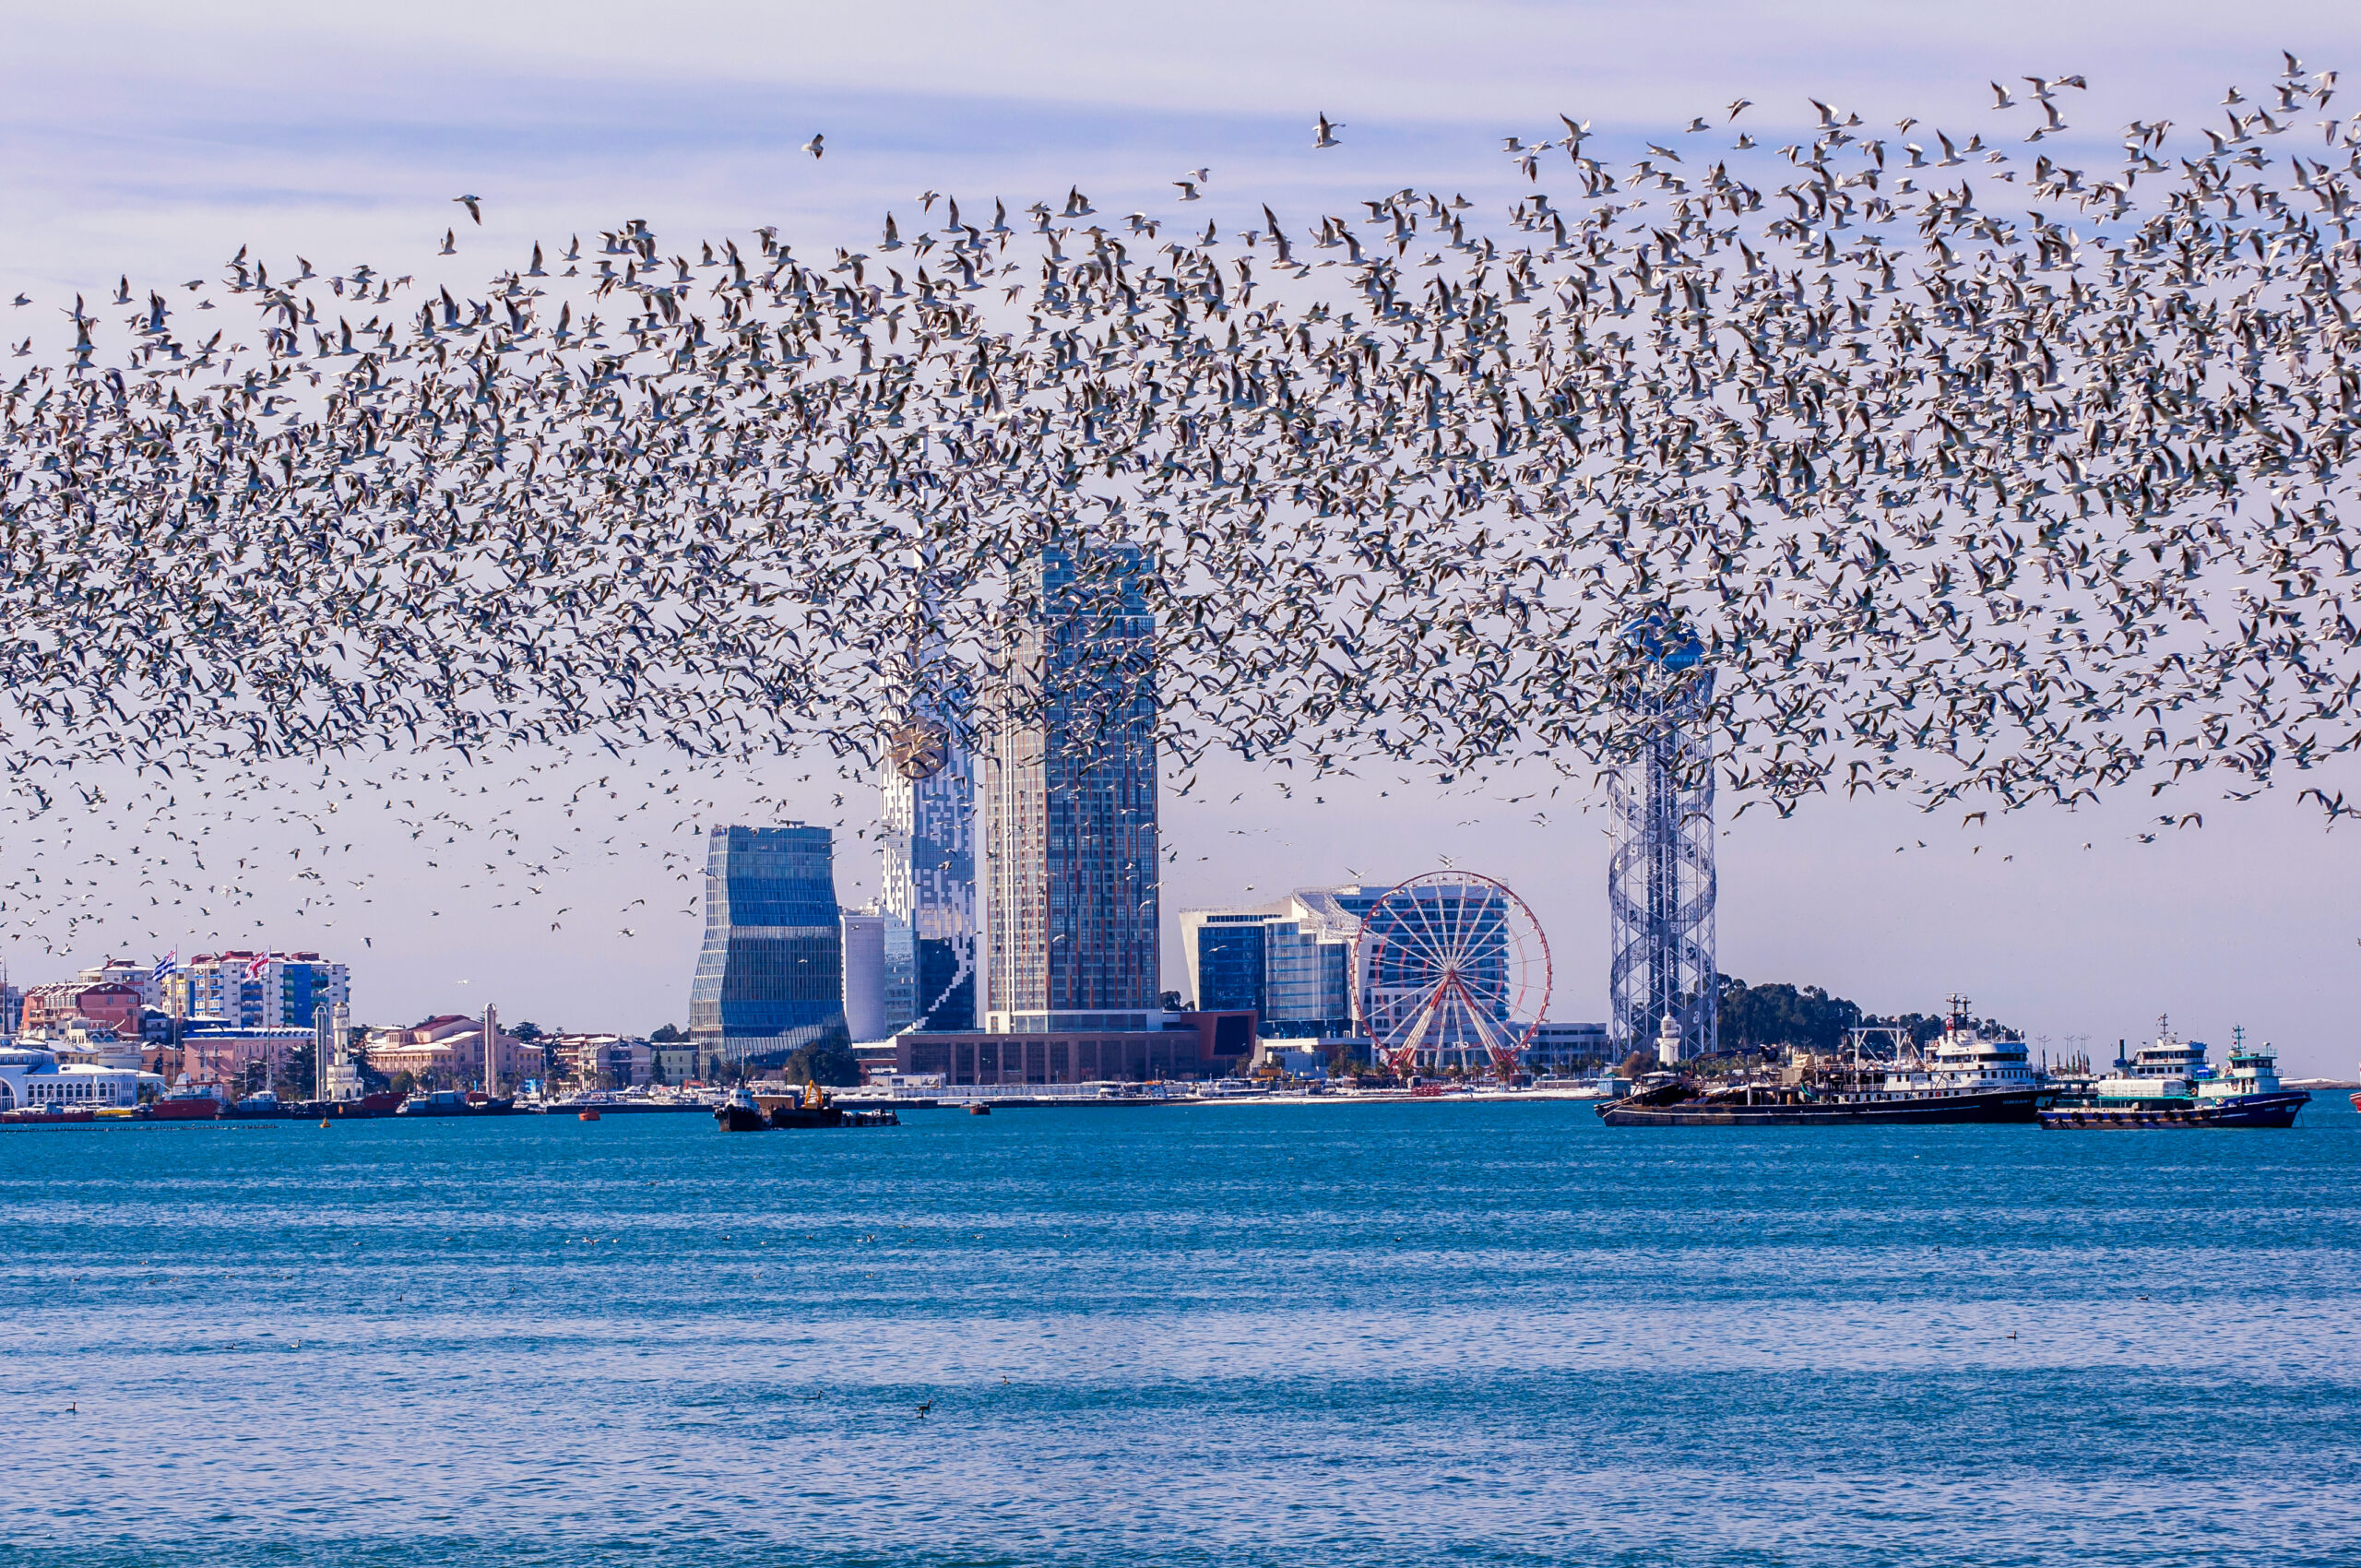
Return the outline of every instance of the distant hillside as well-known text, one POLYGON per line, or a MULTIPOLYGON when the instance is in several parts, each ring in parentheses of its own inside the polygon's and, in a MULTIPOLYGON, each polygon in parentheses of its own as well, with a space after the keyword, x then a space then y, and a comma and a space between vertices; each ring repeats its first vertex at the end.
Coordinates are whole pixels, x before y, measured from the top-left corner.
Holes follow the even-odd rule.
MULTIPOLYGON (((1923 1044, 1942 1032, 1943 1016, 1912 1013, 1895 1016, 1876 1016, 1816 986, 1797 987, 1785 982, 1753 985, 1735 977, 1719 975, 1719 1044, 1724 1052, 1758 1051, 1797 1046, 1830 1051, 1842 1043, 1846 1029, 1864 1025, 1906 1028, 1915 1040, 1923 1044)), ((2015 1033, 1992 1020, 1977 1019, 1977 1024, 1990 1032, 2015 1033)))

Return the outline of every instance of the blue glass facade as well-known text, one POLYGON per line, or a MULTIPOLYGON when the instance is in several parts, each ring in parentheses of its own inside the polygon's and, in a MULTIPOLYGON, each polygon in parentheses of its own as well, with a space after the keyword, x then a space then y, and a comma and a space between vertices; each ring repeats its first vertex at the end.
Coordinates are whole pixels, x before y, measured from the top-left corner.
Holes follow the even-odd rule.
POLYGON ((1259 919, 1246 918, 1240 923, 1209 923, 1198 933, 1196 987, 1198 1008, 1208 1011, 1253 1009, 1260 1017, 1270 1015, 1265 988, 1264 926, 1259 919))
POLYGON ((1349 970, 1352 933, 1358 922, 1342 910, 1340 898, 1331 890, 1300 890, 1289 899, 1258 909, 1182 910, 1179 918, 1183 958, 1198 1007, 1210 1011, 1254 1010, 1259 1032, 1267 1037, 1304 1038, 1349 1033, 1352 1023, 1349 970))
POLYGON ((832 836, 827 828, 791 825, 780 827, 716 826, 709 834, 706 898, 707 927, 690 1000, 690 1035, 699 1046, 737 1061, 763 1064, 811 1043, 847 1036, 842 1000, 843 953, 839 910, 833 881, 832 836))

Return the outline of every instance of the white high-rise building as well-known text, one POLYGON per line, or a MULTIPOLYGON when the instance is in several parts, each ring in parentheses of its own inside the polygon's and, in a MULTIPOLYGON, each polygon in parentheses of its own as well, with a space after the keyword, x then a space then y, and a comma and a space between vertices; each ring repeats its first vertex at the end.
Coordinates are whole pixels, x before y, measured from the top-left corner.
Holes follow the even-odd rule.
POLYGON ((279 953, 267 950, 201 954, 162 975, 159 1005, 190 1019, 211 1018, 247 1028, 313 1028, 318 1007, 350 1005, 349 979, 346 965, 326 961, 313 952, 279 953))
POLYGON ((885 1033, 915 1024, 939 1032, 974 1028, 979 919, 976 879, 976 805, 973 754, 946 721, 926 717, 912 720, 896 736, 881 777, 884 876, 881 900, 885 1033))
POLYGON ((843 1003, 847 1029, 852 1041, 882 1040, 889 1032, 886 978, 885 931, 889 918, 875 911, 848 909, 840 915, 843 932, 843 1003))

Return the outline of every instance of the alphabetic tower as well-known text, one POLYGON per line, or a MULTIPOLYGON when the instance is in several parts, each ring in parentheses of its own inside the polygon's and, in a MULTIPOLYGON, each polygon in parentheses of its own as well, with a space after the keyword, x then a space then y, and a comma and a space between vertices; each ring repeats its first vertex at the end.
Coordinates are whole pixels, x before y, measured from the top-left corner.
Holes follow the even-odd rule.
POLYGON ((1699 668, 1703 651, 1694 636, 1653 619, 1632 626, 1627 635, 1646 658, 1625 697, 1635 712, 1639 750, 1608 778, 1616 829, 1608 878, 1611 932, 1609 983, 1610 1029, 1619 1051, 1641 1050, 1677 1032, 1681 1058, 1713 1054, 1717 1049, 1717 977, 1714 950, 1715 872, 1712 748, 1707 724, 1714 672, 1699 668))

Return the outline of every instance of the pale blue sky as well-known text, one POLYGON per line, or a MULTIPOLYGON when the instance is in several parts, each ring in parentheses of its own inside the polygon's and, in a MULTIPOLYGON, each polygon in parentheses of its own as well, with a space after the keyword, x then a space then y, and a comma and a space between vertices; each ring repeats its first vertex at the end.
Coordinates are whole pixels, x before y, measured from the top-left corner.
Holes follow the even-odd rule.
MULTIPOLYGON (((922 187, 1017 207, 1079 183, 1107 208, 1173 212, 1169 180, 1201 163, 1215 172, 1192 221, 1312 208, 1408 184, 1465 191, 1492 210, 1527 187, 1500 156, 1501 136, 1554 129, 1560 111, 1590 119, 1613 150, 1748 96, 1757 132, 1809 123, 1809 93, 1888 122, 1903 113, 1973 129, 1990 100, 1987 78, 2084 72, 2094 147, 2130 117, 2210 120, 2227 83, 2261 84, 2293 48, 2314 68, 2361 67, 2361 9, 2348 4, 1661 5, 1394 4, 1010 5, 117 5, 8 6, 0 67, 0 291, 41 302, 0 317, 9 341, 53 335, 72 291, 208 276, 241 244, 408 270, 459 216, 452 195, 483 195, 486 224, 461 241, 490 269, 529 244, 645 216, 661 232, 719 235, 774 221, 802 244, 861 244, 922 187), (1315 156, 1307 127, 1317 112, 1346 124, 1344 148, 1315 156), (817 165, 796 148, 825 130, 830 154, 817 165)), ((2098 810, 2032 812, 1975 831, 1891 801, 1750 814, 1723 839, 1721 967, 1750 979, 1816 981, 1879 1009, 1931 1008, 1952 988, 2035 1033, 2138 1038, 2161 1010, 2211 1040, 2239 1021, 2278 1041, 2294 1069, 2353 1072, 2350 988, 2361 967, 2361 832, 2324 833, 2294 783, 2239 808, 2189 790, 2172 802, 2207 825, 2139 844, 2156 810, 2140 791, 2098 810)), ((658 850, 635 848, 550 881, 533 900, 575 911, 552 932, 534 909, 495 909, 448 864, 427 870, 406 830, 355 851, 381 880, 328 917, 293 915, 294 888, 259 882, 247 935, 342 952, 364 1016, 386 1021, 496 1000, 507 1016, 635 1029, 682 1019, 698 930, 658 850)), ((1167 909, 1263 897, 1295 884, 1409 875, 1449 857, 1513 883, 1536 906, 1557 956, 1559 1017, 1604 1016, 1602 819, 1563 794, 1548 814, 1382 780, 1283 801, 1256 773, 1235 768, 1197 802, 1169 804, 1167 909)), ((866 822, 871 801, 782 777, 769 782, 814 821, 866 822)), ((73 962, 152 943, 124 928, 75 935, 73 962)), ((840 884, 848 903, 875 890, 865 846, 847 842, 840 884)), ((67 964, 16 942, 16 978, 46 979, 67 964)))

